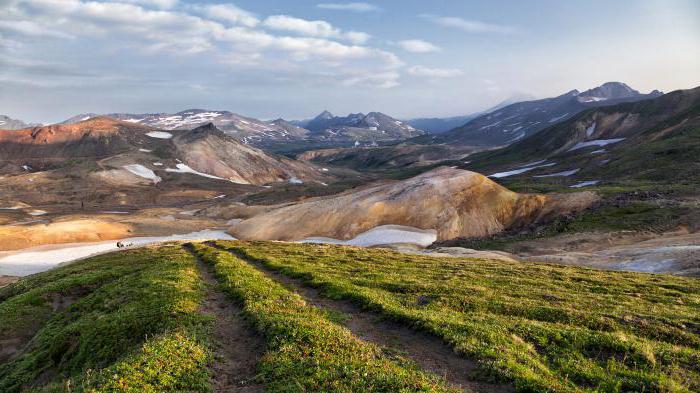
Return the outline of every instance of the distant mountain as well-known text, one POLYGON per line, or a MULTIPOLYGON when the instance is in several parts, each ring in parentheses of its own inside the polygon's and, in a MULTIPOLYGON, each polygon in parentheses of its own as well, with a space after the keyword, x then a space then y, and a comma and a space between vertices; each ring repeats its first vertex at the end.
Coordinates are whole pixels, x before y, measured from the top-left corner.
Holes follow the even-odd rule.
POLYGON ((19 120, 11 118, 5 115, 0 115, 0 130, 16 130, 25 128, 38 125, 39 124, 29 124, 19 120))
POLYGON ((414 127, 423 130, 429 134, 440 134, 463 125, 472 119, 480 115, 480 113, 468 115, 442 118, 419 118, 406 120, 405 122, 414 127))
POLYGON ((440 118, 436 117, 430 118, 418 118, 406 120, 405 122, 416 128, 423 130, 428 134, 440 134, 461 126, 465 124, 469 121, 477 117, 497 110, 514 103, 534 99, 532 95, 519 94, 503 101, 496 105, 485 110, 466 115, 440 118))
MULTIPOLYGON (((227 111, 215 111, 199 109, 191 109, 173 114, 164 113, 146 114, 112 113, 104 116, 131 123, 145 125, 165 130, 189 130, 208 123, 212 123, 226 134, 244 143, 260 147, 276 143, 305 141, 332 142, 369 142, 405 139, 424 134, 424 132, 380 112, 372 112, 368 114, 352 114, 345 117, 335 117, 329 112, 325 111, 315 118, 304 122, 294 122, 281 119, 266 121, 244 116, 227 111)), ((92 113, 88 113, 75 116, 63 122, 63 124, 71 124, 100 116, 92 113)))
MULTIPOLYGON (((166 130, 182 130, 195 128, 208 123, 212 123, 228 135, 248 144, 258 145, 268 141, 288 141, 306 138, 308 130, 295 126, 280 119, 270 122, 243 116, 227 111, 214 111, 198 109, 191 109, 173 114, 162 113, 152 114, 136 114, 118 113, 106 114, 105 116, 128 122, 146 125, 166 130)), ((96 114, 89 113, 75 116, 63 122, 63 124, 71 124, 98 116, 96 114)))
POLYGON ((610 82, 593 89, 588 90, 582 93, 577 90, 572 90, 557 97, 514 103, 478 117, 459 127, 439 135, 424 136, 415 138, 410 142, 425 144, 443 143, 479 146, 491 146, 506 145, 521 140, 550 126, 570 118, 589 108, 613 105, 624 102, 632 102, 660 96, 662 93, 656 90, 648 94, 642 94, 623 83, 617 82, 610 82))
POLYGON ((328 111, 324 111, 311 120, 296 122, 297 125, 302 125, 311 132, 311 138, 323 141, 375 141, 398 140, 423 135, 423 131, 412 126, 380 112, 350 114, 344 117, 335 116, 328 111))
MULTIPOLYGON (((659 181, 700 181, 700 87, 692 89, 676 91, 651 99, 589 109, 569 119, 545 129, 505 148, 472 155, 464 168, 501 178, 518 178, 538 176, 574 183, 582 181, 601 182, 612 180, 641 179, 659 181)), ((604 97, 604 93, 595 90, 589 97, 604 97)))
POLYGON ((176 182, 185 175, 195 179, 223 180, 241 184, 264 184, 278 182, 303 182, 327 177, 312 164, 270 154, 241 142, 218 129, 211 123, 189 130, 175 130, 165 131, 133 121, 123 121, 108 117, 96 117, 73 124, 63 124, 22 129, 15 132, 0 133, 0 154, 9 171, 22 167, 38 170, 60 168, 78 159, 83 162, 92 162, 97 167, 88 166, 89 175, 104 181, 124 183, 125 179, 137 180, 134 184, 142 185, 144 178, 157 182, 176 182))
POLYGON ((309 163, 269 154, 256 148, 244 144, 231 137, 215 127, 213 123, 208 123, 194 129, 183 131, 173 138, 173 143, 182 162, 195 170, 218 177, 232 180, 237 183, 262 184, 278 182, 301 182, 321 177, 319 170, 309 163))

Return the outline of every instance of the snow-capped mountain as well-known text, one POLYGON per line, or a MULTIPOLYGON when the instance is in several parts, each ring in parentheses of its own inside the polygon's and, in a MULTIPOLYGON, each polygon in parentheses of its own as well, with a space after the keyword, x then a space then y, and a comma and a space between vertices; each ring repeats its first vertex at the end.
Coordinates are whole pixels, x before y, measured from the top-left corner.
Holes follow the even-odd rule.
POLYGON ((331 140, 340 141, 344 140, 367 141, 375 141, 405 139, 424 134, 424 131, 415 128, 409 124, 396 119, 380 112, 371 112, 367 114, 360 113, 350 114, 344 117, 333 116, 329 111, 324 111, 311 120, 296 123, 303 124, 311 133, 313 138, 326 141, 331 140))
MULTIPOLYGON (((633 89, 624 83, 618 82, 609 82, 602 85, 578 94, 577 98, 579 102, 585 103, 589 102, 610 101, 616 101, 639 97, 644 95, 638 91, 633 89)), ((648 95, 657 96, 662 94, 659 90, 654 90, 648 95)))
POLYGON ((443 143, 464 145, 485 146, 506 145, 523 139, 541 130, 570 118, 584 110, 591 108, 612 105, 624 102, 632 102, 660 96, 661 92, 655 90, 648 94, 642 94, 623 83, 617 82, 610 82, 584 92, 573 90, 556 97, 515 103, 473 119, 462 126, 439 135, 424 136, 412 139, 412 142, 424 144, 443 143))
POLYGON ((37 124, 31 124, 23 122, 23 121, 11 118, 5 115, 0 115, 0 130, 15 130, 22 129, 39 125, 37 124))
MULTIPOLYGON (((198 109, 191 109, 173 114, 164 113, 150 114, 136 114, 118 113, 106 114, 105 116, 128 122, 136 123, 166 130, 179 130, 192 129, 207 123, 212 123, 228 135, 248 144, 257 145, 269 141, 279 141, 305 139, 309 131, 293 125, 281 119, 273 121, 264 121, 240 115, 227 111, 214 111, 198 109)), ((89 119, 98 115, 90 113, 75 116, 65 121, 64 124, 71 124, 89 119)))

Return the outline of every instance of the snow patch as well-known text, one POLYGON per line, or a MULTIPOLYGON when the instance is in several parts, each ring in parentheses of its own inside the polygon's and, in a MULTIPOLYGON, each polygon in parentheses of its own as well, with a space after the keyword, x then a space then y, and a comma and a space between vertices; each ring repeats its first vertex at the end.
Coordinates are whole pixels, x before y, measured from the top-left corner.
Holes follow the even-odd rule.
POLYGON ((173 134, 168 132, 160 131, 153 131, 145 134, 146 135, 153 138, 162 139, 169 139, 173 137, 173 134))
POLYGON ((142 152, 148 153, 152 152, 152 150, 140 148, 139 151, 142 152))
POLYGON ((549 120, 549 123, 553 123, 558 121, 564 118, 570 114, 568 113, 566 113, 560 116, 556 117, 555 117, 549 120))
POLYGON ((29 212, 28 214, 34 216, 39 216, 47 214, 47 212, 43 210, 36 209, 29 212))
POLYGON ((602 154, 606 152, 606 150, 604 149, 600 149, 598 150, 593 151, 589 154, 602 154))
POLYGON ((595 121, 593 124, 586 129, 586 133, 587 137, 591 137, 595 131, 597 123, 595 121))
POLYGON ((47 245, 9 252, 0 252, 0 275, 23 276, 48 270, 60 264, 104 253, 118 250, 116 245, 117 241, 124 243, 132 243, 134 248, 157 243, 171 241, 223 240, 236 240, 222 230, 205 230, 185 234, 155 237, 137 237, 91 243, 75 243, 60 245, 47 245))
POLYGON ((395 225, 382 225, 371 229, 358 235, 354 238, 349 240, 342 240, 324 237, 312 237, 301 240, 300 243, 310 243, 333 244, 367 247, 379 245, 409 243, 425 247, 437 240, 437 231, 432 229, 425 230, 407 226, 395 225))
POLYGON ((583 181, 581 182, 570 186, 570 188, 580 188, 595 185, 599 183, 601 181, 599 180, 594 180, 590 181, 583 181))
POLYGON ((501 172, 490 175, 487 177, 496 178, 502 178, 511 176, 524 173, 537 168, 547 167, 552 166, 557 164, 555 163, 548 163, 550 164, 546 164, 517 169, 505 172, 501 172))
POLYGON ((580 142, 575 145, 567 151, 572 151, 591 146, 605 146, 611 144, 618 143, 626 138, 615 138, 613 139, 601 139, 588 141, 584 142, 580 142))
POLYGON ((164 169, 168 172, 179 173, 189 173, 209 178, 227 181, 231 181, 230 180, 197 171, 182 163, 178 163, 175 168, 168 168, 164 169))
POLYGON ((551 174, 534 176, 532 176, 538 178, 559 177, 565 177, 573 175, 580 171, 580 168, 579 168, 571 170, 565 171, 564 171, 551 174))
POLYGON ((131 164, 129 165, 124 165, 123 168, 132 173, 140 177, 147 179, 152 180, 154 184, 159 183, 162 179, 154 173, 151 169, 147 168, 142 165, 138 164, 131 164))
POLYGON ((291 184, 303 184, 303 181, 294 176, 287 181, 291 184))

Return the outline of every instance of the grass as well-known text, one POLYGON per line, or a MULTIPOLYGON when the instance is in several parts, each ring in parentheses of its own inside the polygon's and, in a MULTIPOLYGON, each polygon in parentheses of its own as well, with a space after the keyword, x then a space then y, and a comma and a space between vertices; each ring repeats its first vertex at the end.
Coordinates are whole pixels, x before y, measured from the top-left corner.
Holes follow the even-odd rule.
POLYGON ((269 392, 437 392, 450 390, 435 376, 421 372, 413 365, 400 358, 389 358, 376 346, 356 338, 350 331, 333 321, 326 312, 306 304, 300 296, 290 291, 255 268, 230 253, 200 244, 193 244, 194 251, 206 262, 212 264, 225 292, 243 304, 244 312, 266 338, 268 347, 259 367, 269 392))
POLYGON ((207 342, 208 319, 197 312, 202 296, 202 288, 192 256, 176 245, 107 254, 26 278, 0 290, 0 340, 14 339, 24 343, 15 356, 0 362, 0 392, 34 391, 109 392, 113 391, 132 392, 210 391, 208 366, 210 358, 207 342))
POLYGON ((513 382, 518 391, 691 392, 700 389, 700 281, 690 279, 659 275, 603 271, 557 265, 509 263, 497 261, 411 256, 383 250, 331 246, 254 242, 217 242, 222 245, 288 275, 300 278, 321 289, 328 297, 349 299, 391 318, 442 337, 460 353, 477 360, 490 378, 513 382))
POLYGON ((477 249, 508 250, 508 246, 518 242, 545 238, 565 234, 589 232, 613 232, 624 231, 647 232, 662 232, 675 229, 681 225, 696 226, 700 211, 696 208, 674 204, 663 204, 653 201, 642 201, 638 200, 625 202, 618 204, 607 204, 584 211, 571 218, 560 218, 527 232, 519 230, 512 232, 503 232, 490 237, 472 238, 461 238, 440 242, 439 246, 457 246, 477 249))

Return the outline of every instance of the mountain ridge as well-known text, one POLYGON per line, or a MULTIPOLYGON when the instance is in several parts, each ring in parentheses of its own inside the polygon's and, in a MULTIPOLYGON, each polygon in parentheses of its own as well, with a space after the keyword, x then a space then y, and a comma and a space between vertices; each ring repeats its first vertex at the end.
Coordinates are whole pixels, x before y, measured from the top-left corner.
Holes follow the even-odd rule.
POLYGON ((563 120, 570 118, 583 111, 590 108, 617 104, 622 102, 643 100, 644 99, 658 97, 661 93, 655 90, 648 94, 642 94, 620 82, 608 82, 602 85, 582 93, 575 89, 554 97, 515 103, 475 118, 462 126, 451 130, 439 135, 425 136, 414 138, 409 142, 423 144, 433 144, 440 143, 470 145, 494 146, 511 144, 563 120))

